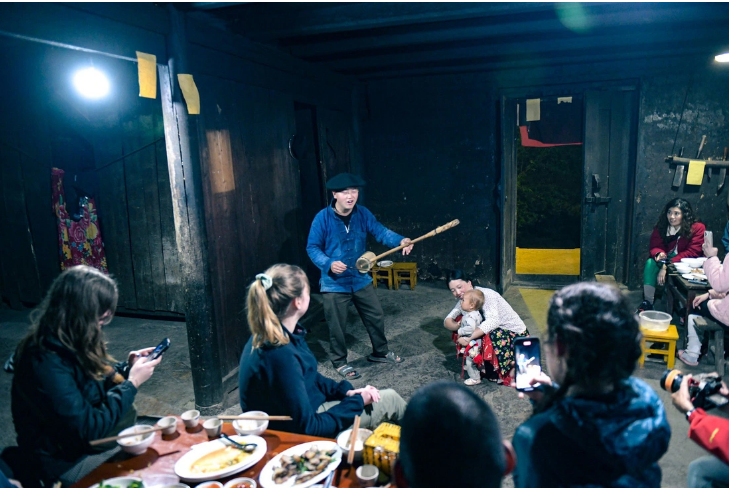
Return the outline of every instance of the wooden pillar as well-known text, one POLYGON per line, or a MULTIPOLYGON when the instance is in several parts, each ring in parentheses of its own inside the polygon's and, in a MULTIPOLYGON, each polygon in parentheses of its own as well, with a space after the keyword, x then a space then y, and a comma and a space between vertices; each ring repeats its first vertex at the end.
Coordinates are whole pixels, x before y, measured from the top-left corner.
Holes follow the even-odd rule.
POLYGON ((190 117, 177 80, 177 73, 190 73, 187 57, 187 43, 185 31, 185 15, 169 3, 170 33, 167 39, 168 66, 160 65, 159 70, 165 135, 177 245, 182 269, 185 297, 185 312, 196 408, 204 414, 213 414, 222 411, 224 397, 221 368, 213 309, 208 256, 208 243, 205 225, 203 193, 197 137, 197 124, 194 116, 190 117))

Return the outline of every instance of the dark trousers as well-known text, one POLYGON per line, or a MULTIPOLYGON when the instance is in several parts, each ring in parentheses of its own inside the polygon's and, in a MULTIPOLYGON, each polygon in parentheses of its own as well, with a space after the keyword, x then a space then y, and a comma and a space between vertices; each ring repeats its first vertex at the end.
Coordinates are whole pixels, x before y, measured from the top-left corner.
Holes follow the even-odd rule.
POLYGON ((348 306, 352 302, 355 306, 370 338, 373 349, 373 354, 377 356, 385 356, 388 352, 387 340, 384 331, 384 313, 373 286, 370 284, 354 293, 345 293, 329 292, 323 293, 323 300, 324 314, 328 325, 330 336, 330 359, 336 369, 347 364, 347 349, 345 337, 347 325, 347 318, 348 306))

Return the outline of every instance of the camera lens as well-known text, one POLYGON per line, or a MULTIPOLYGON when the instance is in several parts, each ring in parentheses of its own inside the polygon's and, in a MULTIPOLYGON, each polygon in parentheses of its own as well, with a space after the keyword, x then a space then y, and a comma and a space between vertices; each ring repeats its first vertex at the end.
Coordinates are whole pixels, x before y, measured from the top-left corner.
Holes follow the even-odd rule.
POLYGON ((667 370, 663 375, 659 382, 661 388, 666 391, 670 391, 672 393, 678 391, 682 382, 683 376, 682 371, 676 370, 667 370))

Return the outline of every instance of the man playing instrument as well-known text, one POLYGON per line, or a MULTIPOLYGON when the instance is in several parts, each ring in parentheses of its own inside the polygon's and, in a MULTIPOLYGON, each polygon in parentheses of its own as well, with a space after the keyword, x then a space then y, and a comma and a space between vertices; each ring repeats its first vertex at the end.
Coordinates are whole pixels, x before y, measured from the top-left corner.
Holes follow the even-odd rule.
POLYGON ((345 338, 348 305, 353 302, 371 340, 373 351, 367 359, 374 362, 400 363, 404 360, 389 349, 384 330, 384 314, 374 289, 369 273, 362 273, 356 269, 356 261, 366 250, 366 240, 369 232, 379 243, 393 248, 404 244, 403 255, 409 254, 413 246, 408 239, 384 227, 367 208, 357 205, 359 190, 366 182, 359 177, 346 172, 329 179, 326 186, 332 193, 332 204, 316 215, 311 227, 307 244, 307 253, 315 265, 321 270, 320 289, 322 293, 324 312, 330 335, 330 360, 340 375, 349 380, 359 378, 360 374, 347 363, 347 348, 345 338))

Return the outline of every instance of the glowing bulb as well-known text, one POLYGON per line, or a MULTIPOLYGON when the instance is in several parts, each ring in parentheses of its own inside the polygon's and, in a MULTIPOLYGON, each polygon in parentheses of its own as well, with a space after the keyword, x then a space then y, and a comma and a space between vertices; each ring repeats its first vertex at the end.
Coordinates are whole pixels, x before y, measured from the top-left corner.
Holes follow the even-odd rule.
POLYGON ((715 61, 720 62, 726 62, 724 63, 730 62, 730 53, 725 53, 723 54, 722 54, 715 56, 715 61))
POLYGON ((92 67, 78 70, 74 76, 73 81, 75 87, 84 97, 95 99, 105 96, 109 91, 110 86, 109 82, 104 74, 98 70, 92 67))

